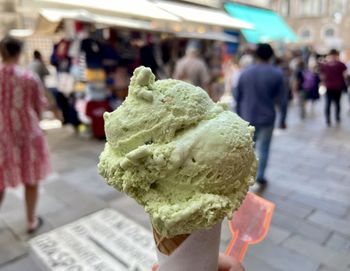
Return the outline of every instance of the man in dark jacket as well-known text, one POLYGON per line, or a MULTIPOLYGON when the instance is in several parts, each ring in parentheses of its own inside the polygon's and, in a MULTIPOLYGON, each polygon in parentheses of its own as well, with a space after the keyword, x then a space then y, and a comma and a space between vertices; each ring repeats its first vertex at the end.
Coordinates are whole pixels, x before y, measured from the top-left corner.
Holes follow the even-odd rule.
POLYGON ((347 75, 346 72, 347 68, 345 64, 339 61, 339 53, 336 49, 332 49, 329 54, 328 59, 326 63, 320 63, 320 69, 323 81, 327 90, 326 95, 326 108, 325 112, 327 125, 329 126, 331 125, 330 112, 331 103, 334 102, 336 107, 336 120, 339 124, 340 120, 340 110, 341 112, 340 104, 341 96, 342 92, 346 89, 345 79, 347 75))
POLYGON ((262 185, 266 185, 265 172, 267 165, 270 147, 276 115, 275 107, 276 101, 280 107, 281 117, 279 126, 285 129, 285 120, 287 108, 287 104, 288 96, 281 69, 278 68, 269 63, 269 61, 273 55, 273 50, 269 44, 259 44, 256 50, 256 63, 245 70, 240 76, 236 90, 237 113, 250 124, 255 126, 255 139, 259 160, 259 165, 257 175, 257 182, 262 185))

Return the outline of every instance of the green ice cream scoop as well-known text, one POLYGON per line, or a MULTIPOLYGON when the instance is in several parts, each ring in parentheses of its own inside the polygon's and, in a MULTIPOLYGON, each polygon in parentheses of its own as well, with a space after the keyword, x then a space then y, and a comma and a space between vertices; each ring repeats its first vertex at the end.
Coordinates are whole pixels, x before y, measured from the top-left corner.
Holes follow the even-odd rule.
POLYGON ((214 103, 203 89, 181 81, 169 79, 157 81, 149 68, 139 67, 134 72, 129 88, 129 94, 124 103, 115 111, 104 115, 107 140, 106 146, 100 157, 99 172, 107 180, 108 184, 129 195, 145 208, 151 218, 152 225, 159 234, 165 237, 173 237, 180 234, 189 234, 198 229, 209 229, 219 222, 226 216, 231 217, 234 211, 239 207, 247 192, 249 185, 254 184, 257 162, 253 147, 253 138, 254 128, 235 114, 225 109, 222 105, 214 103))

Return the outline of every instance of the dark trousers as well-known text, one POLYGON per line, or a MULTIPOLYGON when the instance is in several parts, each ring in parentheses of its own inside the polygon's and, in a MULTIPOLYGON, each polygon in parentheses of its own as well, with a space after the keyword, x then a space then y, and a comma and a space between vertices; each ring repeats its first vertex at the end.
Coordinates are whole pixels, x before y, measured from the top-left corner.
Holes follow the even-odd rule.
POLYGON ((340 102, 342 91, 343 90, 327 89, 326 96, 326 111, 325 109, 327 123, 330 123, 331 105, 333 103, 335 104, 336 114, 336 120, 339 121, 340 121, 340 113, 341 109, 340 106, 340 102))

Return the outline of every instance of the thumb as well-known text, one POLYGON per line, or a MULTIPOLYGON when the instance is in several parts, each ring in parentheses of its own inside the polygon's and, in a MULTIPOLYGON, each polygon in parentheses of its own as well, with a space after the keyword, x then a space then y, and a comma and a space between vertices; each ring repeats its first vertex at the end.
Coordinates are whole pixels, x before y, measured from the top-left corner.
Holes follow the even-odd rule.
POLYGON ((152 271, 157 271, 157 270, 159 266, 158 264, 154 264, 152 267, 152 271))

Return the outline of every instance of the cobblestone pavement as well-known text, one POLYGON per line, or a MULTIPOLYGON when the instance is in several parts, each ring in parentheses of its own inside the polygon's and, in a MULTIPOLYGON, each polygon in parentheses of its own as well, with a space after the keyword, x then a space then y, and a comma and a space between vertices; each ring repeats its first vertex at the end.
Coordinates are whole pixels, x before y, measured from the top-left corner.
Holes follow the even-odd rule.
MULTIPOLYGON (((347 104, 343 111, 343 121, 341 125, 328 128, 324 125, 321 102, 303 123, 297 117, 296 107, 291 109, 288 131, 275 131, 268 177, 271 183, 262 194, 266 198, 276 203, 276 209, 268 235, 262 243, 249 248, 244 264, 248 271, 325 271, 350 270, 350 117, 347 104)), ((96 168, 99 154, 103 148, 104 142, 78 138, 67 128, 48 131, 48 136, 55 170, 55 174, 42 185, 39 212, 46 222, 44 227, 39 234, 109 206, 125 214, 132 219, 148 228, 148 219, 141 208, 128 198, 108 187, 98 175, 96 168)), ((27 240, 23 210, 22 189, 8 190, 0 214, 0 271, 24 270, 29 271, 39 269, 34 260, 28 253, 27 240)), ((224 250, 230 239, 227 223, 223 222, 221 249, 224 250)))

